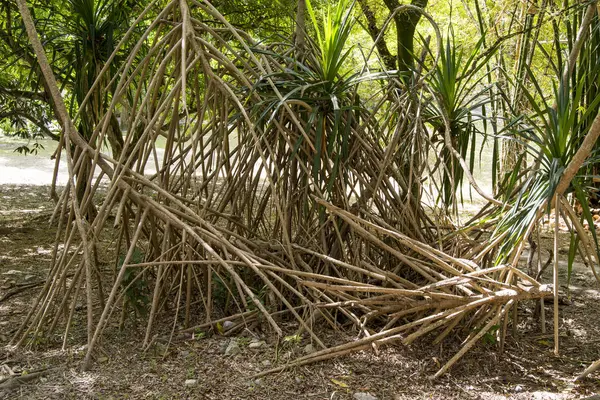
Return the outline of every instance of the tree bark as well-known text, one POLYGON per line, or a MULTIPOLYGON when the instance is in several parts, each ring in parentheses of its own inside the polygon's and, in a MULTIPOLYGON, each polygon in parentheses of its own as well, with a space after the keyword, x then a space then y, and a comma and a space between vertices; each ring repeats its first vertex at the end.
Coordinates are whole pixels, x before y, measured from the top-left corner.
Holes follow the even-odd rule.
POLYGON ((575 176, 585 161, 591 153, 594 147, 596 142, 600 136, 600 114, 598 114, 595 119, 590 129, 586 135, 580 147, 573 157, 569 164, 566 167, 555 189, 555 195, 561 196, 567 190, 575 176))
POLYGON ((108 131, 108 140, 110 144, 112 151, 113 158, 117 160, 120 159, 121 154, 124 146, 124 142, 122 134, 118 120, 113 113, 110 120, 110 128, 108 131))
MULTIPOLYGON (((396 14, 394 18, 397 34, 397 48, 398 46, 397 63, 398 69, 401 74, 409 72, 414 68, 414 36, 417 25, 421 17, 421 13, 411 10, 406 10, 396 14)), ((390 12, 392 12, 401 5, 398 0, 383 0, 390 12)), ((428 0, 412 0, 411 5, 424 9, 428 5, 428 0)))
POLYGON ((297 10, 296 17, 295 42, 296 51, 297 55, 297 59, 300 63, 304 61, 305 45, 305 38, 306 30, 305 24, 306 4, 306 0, 298 0, 297 10))
MULTIPOLYGON (((357 0, 367 21, 367 32, 375 42, 380 35, 381 29, 377 25, 375 13, 371 9, 365 0, 357 0)), ((387 70, 396 70, 396 57, 390 52, 384 37, 381 37, 375 44, 377 50, 382 60, 384 65, 387 70)))

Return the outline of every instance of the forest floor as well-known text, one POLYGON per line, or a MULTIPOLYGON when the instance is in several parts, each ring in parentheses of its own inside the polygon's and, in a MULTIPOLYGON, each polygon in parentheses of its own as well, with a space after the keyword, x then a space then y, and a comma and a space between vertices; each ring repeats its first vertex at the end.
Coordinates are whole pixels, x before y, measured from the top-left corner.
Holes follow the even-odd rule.
MULTIPOLYGON (((159 340, 145 353, 140 347, 144 324, 135 325, 131 318, 125 319, 125 329, 119 331, 117 322, 108 328, 91 372, 81 372, 81 362, 85 353, 85 318, 77 318, 65 350, 61 350, 62 341, 60 333, 32 348, 13 349, 8 343, 34 301, 49 270, 56 228, 47 223, 53 206, 47 186, 0 185, 0 399, 109 399, 113 398, 146 399, 380 399, 559 399, 586 398, 600 392, 600 373, 575 384, 572 380, 590 363, 600 358, 600 292, 591 271, 580 263, 576 263, 568 297, 560 307, 560 356, 553 356, 552 305, 546 304, 547 333, 542 335, 539 322, 532 317, 534 304, 520 304, 517 337, 508 335, 505 352, 500 354, 495 343, 480 343, 439 380, 430 381, 429 377, 461 347, 458 340, 449 339, 440 346, 431 346, 426 338, 408 347, 393 345, 375 351, 364 351, 340 358, 258 378, 252 375, 304 353, 309 339, 277 345, 274 337, 266 333, 243 331, 233 338, 207 332, 192 336, 177 335, 169 347, 159 340), (12 373, 33 378, 11 389, 2 386, 12 373), (233 340, 239 345, 239 354, 227 357, 223 351, 233 340), (249 346, 258 340, 265 341, 262 345, 249 346)), ((326 343, 340 342, 340 335, 351 337, 351 332, 320 331, 326 343)), ((552 234, 542 235, 544 261, 552 242, 552 234)), ((559 252, 563 261, 567 259, 568 235, 564 234, 559 252)), ((561 282, 566 282, 566 264, 561 262, 561 282)), ((550 268, 543 277, 544 282, 551 282, 550 268)), ((164 326, 163 331, 168 333, 172 326, 164 326)))

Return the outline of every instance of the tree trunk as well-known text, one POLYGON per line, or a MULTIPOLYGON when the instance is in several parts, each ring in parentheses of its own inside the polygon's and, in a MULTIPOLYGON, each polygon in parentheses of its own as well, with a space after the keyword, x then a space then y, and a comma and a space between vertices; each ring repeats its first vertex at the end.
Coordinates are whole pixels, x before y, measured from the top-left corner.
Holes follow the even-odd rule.
MULTIPOLYGON (((414 36, 418 22, 420 21, 421 13, 413 10, 404 10, 395 14, 394 18, 397 34, 397 45, 398 49, 397 60, 399 73, 404 76, 408 75, 414 68, 414 36)), ((401 6, 397 0, 383 0, 390 12, 401 6)), ((428 5, 428 0, 412 0, 411 5, 424 9, 428 5)))
POLYGON ((108 131, 108 140, 110 144, 112 152, 112 155, 115 160, 119 160, 124 146, 124 142, 122 134, 119 123, 115 115, 113 113, 110 120, 110 128, 108 131))
POLYGON ((297 55, 297 60, 302 63, 304 59, 305 45, 305 36, 306 32, 305 27, 306 1, 307 0, 298 0, 296 19, 295 44, 297 55))
POLYGON ((377 25, 376 16, 367 3, 367 0, 358 0, 358 2, 361 7, 362 12, 367 21, 367 30, 373 41, 376 41, 375 45, 379 55, 384 65, 387 70, 396 70, 396 58, 390 52, 384 37, 381 33, 381 29, 377 25))

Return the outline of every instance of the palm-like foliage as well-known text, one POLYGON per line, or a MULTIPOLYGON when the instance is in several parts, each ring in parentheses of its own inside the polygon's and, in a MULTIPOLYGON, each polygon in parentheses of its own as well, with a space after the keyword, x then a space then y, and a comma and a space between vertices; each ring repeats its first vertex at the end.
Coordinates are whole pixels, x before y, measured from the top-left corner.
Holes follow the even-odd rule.
MULTIPOLYGON (((487 52, 480 57, 484 37, 479 41, 469 54, 465 55, 465 51, 455 44, 452 26, 440 51, 440 59, 428 81, 434 98, 427 110, 428 122, 432 124, 437 134, 433 140, 439 144, 437 151, 439 158, 438 164, 442 177, 440 196, 443 204, 447 207, 453 203, 464 179, 464 169, 455 158, 448 146, 452 146, 468 164, 471 172, 474 168, 477 152, 477 138, 485 139, 483 128, 485 124, 483 109, 490 103, 490 85, 481 85, 489 72, 481 73, 494 52, 487 52), (450 135, 450 143, 447 143, 446 134, 450 135)), ((481 140, 480 147, 484 144, 485 140, 481 140)))
MULTIPOLYGON (((570 86, 570 79, 562 80, 555 92, 556 107, 552 106, 544 99, 541 106, 537 104, 534 94, 524 88, 524 92, 535 112, 522 120, 510 125, 510 129, 526 144, 528 152, 536 163, 528 179, 519 189, 515 188, 517 171, 513 172, 513 177, 506 189, 508 194, 518 190, 518 194, 511 208, 505 215, 496 229, 496 234, 508 232, 508 238, 501 247, 498 261, 502 261, 522 238, 531 225, 537 221, 539 210, 544 204, 548 204, 549 210, 556 186, 566 167, 570 163, 581 144, 590 127, 589 118, 597 114, 600 103, 600 95, 584 107, 584 91, 585 79, 581 79, 577 86, 572 90, 570 86)), ((585 193, 585 182, 590 182, 590 177, 585 174, 586 169, 600 161, 600 156, 597 152, 584 165, 581 172, 573 180, 567 193, 573 193, 584 209, 584 216, 593 227, 593 221, 588 204, 589 193, 585 193)), ((529 70, 531 79, 537 91, 541 91, 540 85, 529 70)), ((595 230, 591 231, 597 244, 595 230)))
MULTIPOLYGON (((82 105, 85 97, 96 80, 100 77, 100 73, 109 58, 114 51, 119 38, 126 31, 129 18, 130 7, 125 3, 114 0, 68 0, 67 9, 62 15, 65 26, 59 28, 63 35, 62 40, 63 56, 66 62, 65 75, 72 76, 73 94, 73 100, 78 107, 82 105)), ((84 112, 80 112, 80 129, 85 138, 90 138, 99 120, 99 116, 106 108, 110 100, 105 89, 119 65, 118 56, 112 63, 107 74, 101 77, 102 82, 96 86, 95 92, 87 104, 84 112)), ((112 136, 113 151, 118 154, 123 143, 120 135, 115 126, 112 136)))
MULTIPOLYGON (((312 165, 312 175, 319 184, 316 190, 331 193, 335 182, 343 175, 342 168, 348 157, 350 130, 356 115, 360 114, 360 105, 356 103, 355 86, 364 79, 358 79, 358 74, 341 74, 350 50, 345 48, 354 22, 352 14, 353 5, 346 0, 341 0, 333 7, 330 3, 320 22, 309 0, 307 6, 317 37, 317 42, 304 63, 275 54, 271 54, 290 66, 286 69, 270 76, 281 96, 272 92, 271 85, 266 79, 255 86, 265 100, 256 107, 257 122, 264 124, 267 131, 275 122, 286 124, 292 121, 279 120, 283 108, 289 104, 298 109, 306 123, 301 126, 294 126, 290 162, 297 154, 303 164, 312 165)), ((307 179, 300 176, 300 181, 307 179)))
POLYGON ((322 24, 319 24, 310 0, 306 0, 307 8, 317 36, 317 42, 320 53, 320 62, 318 71, 322 79, 325 83, 326 90, 330 90, 332 86, 338 78, 351 49, 346 49, 346 44, 352 30, 355 21, 352 15, 354 3, 348 0, 339 0, 334 7, 330 1, 323 12, 321 20, 322 24))
POLYGON ((119 31, 124 29, 127 19, 125 11, 115 0, 69 0, 69 14, 63 16, 67 23, 64 27, 66 43, 64 49, 64 56, 73 72, 78 103, 84 100, 81 96, 86 94, 95 79, 109 57, 115 49, 115 38, 118 42, 119 31))

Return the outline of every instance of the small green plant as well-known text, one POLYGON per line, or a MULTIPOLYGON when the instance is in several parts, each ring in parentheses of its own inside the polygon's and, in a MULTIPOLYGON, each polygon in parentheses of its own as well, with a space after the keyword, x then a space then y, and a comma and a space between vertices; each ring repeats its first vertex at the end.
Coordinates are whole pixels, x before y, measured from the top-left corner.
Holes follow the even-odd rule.
POLYGON ((44 147, 41 143, 37 142, 34 142, 31 146, 31 147, 27 145, 23 145, 16 148, 15 149, 14 151, 24 155, 32 154, 33 155, 37 155, 38 151, 44 149, 44 147))
MULTIPOLYGON (((131 306, 133 309, 136 315, 144 317, 147 313, 147 309, 150 302, 150 291, 147 283, 142 276, 138 276, 139 272, 138 268, 130 268, 126 267, 121 285, 124 290, 125 288, 125 307, 131 306)), ((137 248, 136 248, 129 262, 130 265, 137 264, 143 261, 144 257, 141 251, 137 248)), ((124 267, 125 256, 121 256, 119 263, 120 268, 124 267)))
POLYGON ((34 345, 34 346, 43 345, 47 343, 47 338, 41 333, 35 334, 31 331, 29 334, 30 339, 30 343, 34 345))
POLYGON ((24 155, 36 155, 40 150, 44 150, 44 146, 38 140, 44 139, 44 135, 40 132, 32 130, 30 126, 21 122, 14 121, 8 132, 9 135, 23 140, 28 140, 27 144, 22 145, 15 148, 14 152, 24 155))
POLYGON ((191 367, 187 369, 186 375, 186 379, 193 379, 195 376, 195 369, 192 367, 191 367))
POLYGON ((497 331, 498 331, 500 327, 499 325, 495 325, 491 327, 489 331, 484 334, 481 340, 482 340, 484 344, 489 345, 495 345, 497 342, 497 331))
POLYGON ((156 372, 158 369, 157 359, 153 358, 150 361, 150 369, 152 372, 156 372))
MULTIPOLYGON (((236 285, 229 285, 217 274, 213 271, 212 275, 213 289, 213 302, 224 310, 228 310, 229 305, 232 293, 237 293, 236 285)), ((218 326, 219 333, 222 333, 218 326)))
POLYGON ((291 345, 297 345, 301 342, 302 338, 303 337, 299 334, 295 334, 297 335, 285 336, 283 340, 284 342, 285 343, 291 345))
POLYGON ((194 331, 193 338, 193 339, 198 340, 204 339, 206 336, 206 332, 202 331, 198 329, 194 331))
MULTIPOLYGON (((253 291, 255 295, 255 299, 256 297, 260 303, 264 306, 265 304, 265 298, 267 293, 267 289, 268 289, 266 285, 263 285, 258 291, 254 290, 253 291)), ((256 305, 253 300, 250 296, 246 296, 246 300, 249 305, 249 309, 251 310, 255 310, 257 309, 256 305)))

